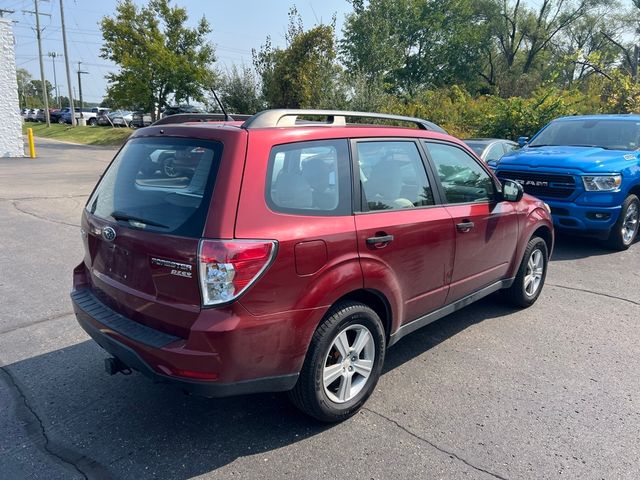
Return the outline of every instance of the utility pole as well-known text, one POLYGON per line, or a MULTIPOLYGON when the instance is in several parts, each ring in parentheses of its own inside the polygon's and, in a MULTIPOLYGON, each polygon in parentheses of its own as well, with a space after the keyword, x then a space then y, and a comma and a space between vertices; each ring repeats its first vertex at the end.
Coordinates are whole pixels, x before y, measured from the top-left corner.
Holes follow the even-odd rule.
POLYGON ((39 55, 39 61, 44 107, 44 111, 47 127, 50 127, 50 122, 48 98, 48 94, 44 72, 43 56, 42 51, 40 21, 40 15, 50 16, 52 15, 39 13, 39 0, 34 0, 35 11, 24 11, 22 12, 35 15, 36 21, 36 31, 39 55))
POLYGON ((53 59, 52 60, 54 77, 54 86, 56 94, 57 100, 58 108, 61 108, 60 94, 57 82, 57 78, 55 64, 55 58, 61 56, 59 53, 53 52, 48 52, 48 56, 53 59))
POLYGON ((69 104, 71 115, 71 123, 72 127, 76 126, 75 112, 71 75, 68 52, 66 35, 64 13, 63 0, 60 0, 60 5, 61 25, 63 41, 64 51, 64 56, 66 71, 67 82, 68 86, 69 104))
POLYGON ((87 74, 90 72, 82 71, 81 68, 81 63, 83 63, 79 61, 78 64, 78 72, 77 70, 78 78, 79 97, 80 105, 80 118, 84 118, 82 109, 83 105, 82 87, 81 80, 81 75, 83 74, 87 74))

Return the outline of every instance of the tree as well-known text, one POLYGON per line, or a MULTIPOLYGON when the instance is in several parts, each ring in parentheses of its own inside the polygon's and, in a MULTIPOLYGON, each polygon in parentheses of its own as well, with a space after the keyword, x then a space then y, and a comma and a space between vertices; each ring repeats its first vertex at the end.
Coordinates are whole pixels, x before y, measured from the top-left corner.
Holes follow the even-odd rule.
POLYGON ((211 66, 215 59, 214 48, 205 38, 212 31, 204 16, 193 29, 185 26, 188 16, 185 8, 170 6, 170 0, 150 0, 148 5, 139 8, 132 0, 122 0, 117 4, 115 17, 104 17, 101 22, 104 44, 101 50, 101 57, 115 62, 120 68, 119 72, 108 74, 109 85, 107 95, 113 102, 114 107, 140 108, 151 113, 154 120, 158 111, 167 105, 171 96, 177 103, 191 99, 204 100, 204 91, 211 83, 213 76, 211 66))
POLYGON ((365 4, 364 0, 351 0, 354 10, 346 19, 341 46, 341 54, 348 71, 363 75, 373 84, 383 81, 388 90, 411 98, 421 90, 457 83, 473 86, 477 82, 482 69, 482 60, 490 40, 489 19, 486 0, 371 0, 365 4))
POLYGON ((28 86, 32 80, 32 76, 26 69, 18 68, 16 71, 19 99, 19 104, 21 109, 26 108, 31 108, 33 105, 33 100, 31 96, 27 94, 28 92, 28 86))
MULTIPOLYGON (((258 84, 256 78, 252 69, 244 65, 238 69, 234 64, 230 71, 222 74, 219 77, 217 88, 217 93, 227 112, 246 114, 253 114, 263 109, 263 103, 260 97, 258 84)), ((213 99, 208 100, 215 111, 220 107, 213 99)))
POLYGON ((630 10, 621 14, 617 19, 621 27, 614 31, 603 32, 604 37, 617 49, 621 57, 621 69, 635 81, 633 82, 638 82, 639 78, 640 47, 638 37, 640 34, 640 0, 631 0, 631 6, 630 10), (634 39, 631 41, 627 40, 630 37, 634 39))
POLYGON ((500 94, 504 97, 526 93, 528 94, 557 72, 545 68, 551 62, 558 39, 574 24, 595 11, 603 5, 611 7, 611 0, 543 0, 531 7, 524 0, 492 0, 498 12, 493 18, 492 26, 495 48, 487 59, 485 70, 485 77, 489 84, 497 86, 500 94))
POLYGON ((273 47, 269 36, 259 51, 253 50, 254 66, 261 79, 262 96, 269 107, 292 108, 338 108, 344 105, 345 101, 339 80, 340 68, 336 61, 335 23, 328 25, 318 25, 309 30, 305 31, 300 17, 296 9, 292 8, 289 13, 289 27, 286 35, 287 47, 283 49, 273 47))

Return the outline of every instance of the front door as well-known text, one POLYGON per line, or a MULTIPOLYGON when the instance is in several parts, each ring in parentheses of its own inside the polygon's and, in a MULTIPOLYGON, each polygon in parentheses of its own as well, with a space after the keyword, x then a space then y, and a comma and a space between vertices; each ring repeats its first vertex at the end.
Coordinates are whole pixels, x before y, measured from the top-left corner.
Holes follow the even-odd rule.
POLYGON ((447 279, 451 271, 454 251, 455 233, 451 217, 445 207, 436 205, 432 188, 434 180, 427 175, 418 145, 414 140, 395 139, 391 140, 377 140, 355 141, 353 147, 355 162, 356 179, 359 172, 361 197, 360 210, 355 216, 359 252, 364 273, 364 288, 376 289, 383 284, 392 285, 393 296, 398 299, 397 314, 400 324, 411 321, 442 306, 447 296, 447 279))
POLYGON ((518 222, 515 204, 501 200, 492 176, 484 168, 481 163, 460 147, 448 143, 432 142, 425 142, 426 148, 437 172, 447 209, 453 218, 456 234, 456 247, 454 264, 447 303, 452 302, 504 278, 515 254, 518 236, 518 222))

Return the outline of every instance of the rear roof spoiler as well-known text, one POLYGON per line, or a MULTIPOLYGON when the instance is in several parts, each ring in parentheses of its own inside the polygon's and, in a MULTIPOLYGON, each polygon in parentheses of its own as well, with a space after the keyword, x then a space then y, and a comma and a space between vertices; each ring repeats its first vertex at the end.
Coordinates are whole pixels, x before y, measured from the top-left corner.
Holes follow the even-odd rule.
POLYGON ((379 120, 383 120, 401 123, 410 123, 420 129, 438 132, 447 134, 446 130, 432 122, 423 119, 411 117, 388 114, 366 112, 331 110, 276 109, 259 112, 252 116, 243 123, 242 127, 246 129, 261 128, 284 127, 290 127, 303 124, 331 126, 343 126, 347 125, 346 118, 355 118, 379 120), (307 121, 297 120, 300 117, 318 117, 325 118, 325 121, 320 122, 316 121, 307 121))

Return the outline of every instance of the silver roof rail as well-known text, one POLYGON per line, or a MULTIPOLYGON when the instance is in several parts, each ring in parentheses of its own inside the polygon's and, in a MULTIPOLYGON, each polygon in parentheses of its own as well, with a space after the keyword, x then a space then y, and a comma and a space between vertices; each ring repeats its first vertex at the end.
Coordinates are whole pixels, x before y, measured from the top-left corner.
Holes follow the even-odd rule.
POLYGON ((242 127, 246 129, 282 127, 289 127, 300 125, 297 121, 299 116, 305 116, 326 117, 326 122, 309 122, 309 125, 328 126, 346 126, 346 118, 366 118, 378 120, 385 120, 412 124, 423 130, 434 131, 447 134, 447 132, 441 127, 432 122, 422 119, 411 117, 388 114, 351 111, 331 110, 290 109, 274 109, 260 112, 254 115, 243 123, 242 127))

